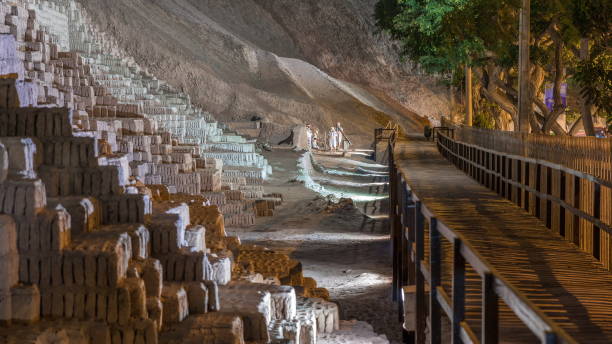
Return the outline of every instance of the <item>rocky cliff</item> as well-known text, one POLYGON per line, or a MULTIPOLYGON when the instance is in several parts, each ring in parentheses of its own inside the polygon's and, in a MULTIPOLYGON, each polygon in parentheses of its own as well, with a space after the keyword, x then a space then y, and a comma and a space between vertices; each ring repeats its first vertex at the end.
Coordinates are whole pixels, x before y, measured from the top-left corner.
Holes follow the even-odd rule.
POLYGON ((234 0, 230 1, 208 0, 81 0, 99 26, 116 38, 120 46, 153 74, 190 94, 193 101, 217 115, 220 120, 244 119, 257 115, 281 126, 310 122, 322 128, 342 120, 348 134, 365 141, 371 138, 371 130, 393 117, 407 129, 420 131, 423 121, 418 115, 434 118, 447 111, 448 106, 443 89, 433 79, 418 74, 411 64, 399 60, 392 42, 376 33, 372 17, 374 0, 234 0))

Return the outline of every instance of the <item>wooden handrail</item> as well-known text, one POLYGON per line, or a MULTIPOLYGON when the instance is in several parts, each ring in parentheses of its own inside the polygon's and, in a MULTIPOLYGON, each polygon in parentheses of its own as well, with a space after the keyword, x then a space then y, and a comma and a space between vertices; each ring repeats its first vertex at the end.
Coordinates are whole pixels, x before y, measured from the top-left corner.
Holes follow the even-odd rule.
POLYGON ((584 250, 584 241, 594 243, 585 251, 601 261, 608 270, 612 270, 612 258, 605 248, 605 239, 612 236, 612 219, 601 218, 603 212, 601 208, 612 201, 612 182, 598 178, 592 175, 547 161, 500 152, 452 139, 448 136, 440 134, 437 144, 439 152, 459 168, 469 174, 481 183, 545 221, 547 227, 552 229, 574 242, 584 250), (552 220, 553 215, 548 206, 540 207, 540 200, 564 210, 556 216, 563 217, 556 221, 552 220), (591 226, 587 228, 583 221, 566 221, 566 212, 576 219, 582 219, 591 226), (537 204, 526 204, 531 195, 535 196, 537 204), (532 179, 525 176, 534 170, 537 175, 532 179), (582 235, 568 235, 582 230, 582 235), (577 222, 580 228, 574 228, 577 222))
POLYGON ((571 337, 508 281, 474 249, 466 238, 437 218, 435 213, 428 208, 406 182, 407 178, 396 166, 393 153, 394 145, 390 143, 389 148, 391 152, 389 161, 390 181, 390 217, 391 235, 394 253, 393 272, 394 299, 398 299, 403 284, 416 284, 416 326, 415 337, 416 343, 425 343, 425 315, 429 317, 431 343, 440 343, 441 339, 439 333, 442 314, 448 316, 452 324, 453 343, 481 343, 465 320, 465 265, 469 264, 483 279, 483 312, 481 316, 483 343, 497 343, 499 310, 497 304, 498 300, 502 300, 542 343, 577 343, 571 337), (440 273, 443 263, 440 250, 442 238, 449 241, 454 247, 452 276, 453 286, 451 299, 440 282, 440 273), (425 222, 429 224, 429 262, 423 260, 425 222), (424 302, 426 298, 424 283, 430 284, 429 300, 430 308, 427 315, 424 302), (410 271, 417 271, 415 276, 410 271))

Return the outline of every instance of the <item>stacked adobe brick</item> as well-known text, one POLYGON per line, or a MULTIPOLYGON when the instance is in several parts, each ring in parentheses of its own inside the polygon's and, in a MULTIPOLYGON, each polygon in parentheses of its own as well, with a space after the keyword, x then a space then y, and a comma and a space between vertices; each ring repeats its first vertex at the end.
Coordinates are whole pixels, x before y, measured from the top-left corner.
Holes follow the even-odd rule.
MULTIPOLYGON (((252 206, 263 192, 260 185, 249 185, 246 181, 260 181, 269 172, 260 161, 250 166, 230 166, 260 159, 236 136, 225 136, 207 116, 183 115, 174 110, 192 111, 184 98, 145 73, 137 74, 148 83, 123 87, 134 80, 112 74, 119 72, 133 76, 138 67, 112 55, 84 56, 82 51, 68 51, 71 46, 115 50, 108 42, 74 41, 73 23, 72 18, 84 15, 73 1, 31 1, 17 5, 0 2, 0 14, 7 19, 0 29, 0 93, 0 235, 3 239, 0 254, 0 265, 7 276, 0 284, 0 320, 14 325, 0 328, 0 342, 45 342, 66 335, 75 343, 141 343, 174 342, 178 337, 199 342, 234 343, 302 338, 301 343, 315 343, 317 331, 329 332, 337 328, 337 306, 324 300, 303 298, 322 294, 316 287, 301 276, 301 266, 285 258, 291 268, 278 267, 272 274, 265 264, 268 254, 243 255, 239 239, 225 235, 227 219, 218 208, 235 214, 228 216, 232 224, 251 224, 254 215, 252 206), (234 143, 235 151, 221 151, 197 140, 204 130, 219 142, 234 143), (50 22, 64 34, 53 34, 50 29, 39 26, 38 17, 50 22), (279 286, 281 279, 297 288, 279 286), (149 92, 157 85, 156 94, 149 92)), ((90 30, 87 35, 105 36, 90 30)))

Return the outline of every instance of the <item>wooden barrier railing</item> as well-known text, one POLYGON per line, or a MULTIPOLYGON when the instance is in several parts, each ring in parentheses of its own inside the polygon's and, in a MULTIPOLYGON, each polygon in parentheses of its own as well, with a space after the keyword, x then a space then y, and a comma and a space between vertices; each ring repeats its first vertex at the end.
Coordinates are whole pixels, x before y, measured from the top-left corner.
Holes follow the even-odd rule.
MULTIPOLYGON (((450 319, 452 343, 498 343, 499 317, 499 309, 498 300, 504 302, 508 307, 543 344, 576 343, 569 336, 496 271, 465 239, 462 235, 446 225, 436 217, 410 188, 402 172, 396 167, 391 143, 389 160, 390 182, 390 221, 393 250, 393 300, 400 300, 403 286, 414 285, 416 290, 414 332, 405 334, 405 342, 424 344, 429 333, 429 342, 433 344, 441 343, 441 330, 442 314, 450 319), (477 338, 465 319, 466 301, 466 271, 468 264, 477 272, 482 281, 482 289, 481 338, 477 338), (441 283, 441 274, 444 262, 441 257, 441 246, 444 239, 452 244, 452 292, 450 296, 441 283), (429 260, 425 260, 425 237, 428 233, 428 252, 429 260), (426 282, 429 286, 429 294, 426 293, 426 282), (425 330, 429 323, 429 331, 425 330)), ((403 318, 403 303, 400 302, 400 318, 403 318)))
POLYGON ((557 136, 511 132, 460 126, 455 128, 454 139, 464 143, 475 145, 488 149, 513 155, 540 160, 544 160, 586 173, 607 181, 612 182, 612 138, 557 136))
MULTIPOLYGON (((383 148, 386 149, 389 144, 394 144, 397 137, 398 130, 398 126, 396 123, 395 125, 389 122, 385 128, 376 128, 374 134, 375 139, 374 140, 374 160, 379 161, 383 160, 383 157, 377 156, 379 153, 379 145, 384 144, 383 148)), ((385 154, 389 153, 386 150, 385 154)))
POLYGON ((599 260, 608 270, 612 270, 612 182, 598 178, 588 174, 546 161, 495 151, 456 140, 444 135, 439 135, 437 143, 439 152, 459 168, 485 186, 542 220, 550 228, 599 260))

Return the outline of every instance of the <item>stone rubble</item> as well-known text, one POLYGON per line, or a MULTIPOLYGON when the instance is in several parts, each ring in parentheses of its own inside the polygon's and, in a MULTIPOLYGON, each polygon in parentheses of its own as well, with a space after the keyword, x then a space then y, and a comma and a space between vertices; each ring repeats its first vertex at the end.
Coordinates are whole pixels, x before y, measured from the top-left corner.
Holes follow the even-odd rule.
MULTIPOLYGON (((241 244, 239 238, 226 235, 225 227, 250 226, 257 216, 272 216, 283 196, 265 194, 262 184, 272 169, 255 148, 255 142, 223 129, 209 114, 191 104, 189 97, 150 75, 116 47, 113 41, 90 23, 88 16, 75 0, 0 0, 0 74, 0 285, 0 343, 73 343, 114 344, 283 342, 290 343, 317 343, 317 333, 329 333, 339 328, 338 306, 328 300, 328 293, 302 274, 302 265, 285 254, 241 244)), ((234 124, 234 128, 255 129, 247 125, 234 124)))

